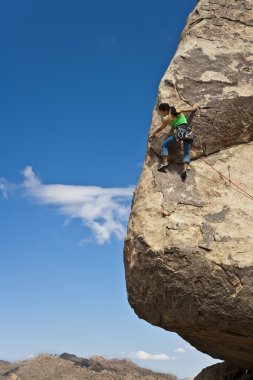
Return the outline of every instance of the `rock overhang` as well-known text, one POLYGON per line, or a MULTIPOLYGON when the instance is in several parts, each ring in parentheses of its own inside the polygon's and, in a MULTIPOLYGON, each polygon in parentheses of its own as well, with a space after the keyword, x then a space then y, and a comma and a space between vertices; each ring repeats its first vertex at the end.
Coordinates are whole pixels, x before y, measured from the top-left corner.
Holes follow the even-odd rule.
MULTIPOLYGON (((196 137, 192 155, 195 160, 186 182, 182 183, 179 174, 180 155, 175 155, 176 160, 165 174, 157 172, 157 165, 160 155, 160 144, 164 135, 158 141, 150 138, 141 179, 135 192, 125 245, 125 268, 129 302, 139 316, 153 324, 176 332, 200 350, 218 358, 224 359, 248 368, 253 365, 253 235, 252 231, 253 213, 253 200, 250 196, 253 188, 253 175, 248 167, 253 157, 253 102, 252 69, 253 16, 251 3, 244 1, 231 1, 201 0, 190 16, 180 42, 177 52, 160 84, 157 103, 165 102, 180 107, 198 102, 202 108, 191 117, 196 137), (249 193, 248 197, 240 188, 249 193), (240 187, 233 186, 230 180, 240 187)), ((161 118, 156 106, 153 113, 151 133, 161 124, 161 118)))

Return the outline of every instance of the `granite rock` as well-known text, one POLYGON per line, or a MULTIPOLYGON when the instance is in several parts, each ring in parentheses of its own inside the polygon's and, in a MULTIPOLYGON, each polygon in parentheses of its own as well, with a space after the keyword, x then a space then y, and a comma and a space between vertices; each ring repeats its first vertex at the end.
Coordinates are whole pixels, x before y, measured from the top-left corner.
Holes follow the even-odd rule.
POLYGON ((253 380, 253 375, 252 371, 244 370, 246 369, 239 368, 229 363, 220 363, 208 367, 203 370, 194 380, 253 380))
POLYGON ((124 255, 127 289, 129 302, 139 317, 155 325, 178 334, 199 350, 217 358, 228 361, 241 368, 253 368, 253 173, 251 166, 253 155, 253 74, 253 6, 252 1, 234 0, 200 0, 188 19, 175 55, 159 86, 158 98, 153 114, 150 137, 163 121, 157 107, 160 102, 166 102, 180 108, 198 103, 201 109, 190 115, 196 137, 192 150, 193 161, 185 183, 180 179, 181 165, 180 146, 177 146, 171 164, 164 174, 156 170, 160 159, 160 143, 170 131, 165 131, 160 138, 149 138, 145 161, 139 183, 135 191, 125 244, 124 255))

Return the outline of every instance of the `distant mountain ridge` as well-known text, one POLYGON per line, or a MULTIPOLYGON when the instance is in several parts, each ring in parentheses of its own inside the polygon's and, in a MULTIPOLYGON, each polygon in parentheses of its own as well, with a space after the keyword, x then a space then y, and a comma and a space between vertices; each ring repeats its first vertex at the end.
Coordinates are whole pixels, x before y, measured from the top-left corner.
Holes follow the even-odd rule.
POLYGON ((13 363, 0 361, 0 380, 87 380, 172 380, 178 380, 176 376, 166 374, 156 373, 150 370, 138 366, 129 360, 125 359, 114 359, 108 360, 100 356, 94 356, 90 358, 81 358, 71 354, 65 353, 58 356, 46 354, 40 354, 34 358, 13 363))

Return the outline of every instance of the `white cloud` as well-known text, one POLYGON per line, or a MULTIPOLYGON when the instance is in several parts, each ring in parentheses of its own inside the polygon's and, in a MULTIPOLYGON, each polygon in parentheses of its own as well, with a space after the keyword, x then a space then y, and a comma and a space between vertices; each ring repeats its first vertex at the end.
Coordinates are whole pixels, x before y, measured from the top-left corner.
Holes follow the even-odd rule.
POLYGON ((34 354, 30 354, 25 357, 27 359, 31 359, 35 357, 35 355, 34 354))
POLYGON ((84 225, 92 230, 96 240, 100 245, 110 240, 111 236, 114 235, 119 239, 123 239, 125 234, 125 225, 128 218, 130 206, 130 202, 133 192, 133 187, 121 188, 105 188, 94 186, 78 186, 55 184, 44 185, 35 174, 32 167, 28 166, 23 170, 24 180, 22 186, 27 196, 31 197, 37 202, 41 204, 52 205, 56 207, 67 219, 65 226, 73 219, 81 219, 84 225))
POLYGON ((83 238, 85 239, 81 239, 78 243, 78 246, 81 247, 85 246, 85 245, 93 242, 93 239, 91 238, 83 238))
POLYGON ((183 354, 187 352, 184 348, 177 348, 172 351, 179 354, 183 354))
POLYGON ((136 351, 138 352, 133 352, 131 353, 131 357, 141 360, 150 360, 161 361, 176 360, 176 357, 172 356, 169 356, 165 354, 151 354, 144 351, 136 351))
POLYGON ((8 182, 3 178, 0 178, 0 194, 1 192, 4 198, 8 198, 12 193, 15 189, 16 186, 15 185, 8 182))

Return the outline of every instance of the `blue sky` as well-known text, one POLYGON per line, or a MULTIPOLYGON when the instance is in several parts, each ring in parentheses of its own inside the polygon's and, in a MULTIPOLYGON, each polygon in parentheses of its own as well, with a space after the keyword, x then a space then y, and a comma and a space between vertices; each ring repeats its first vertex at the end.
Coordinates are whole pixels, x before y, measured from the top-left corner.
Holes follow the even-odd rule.
POLYGON ((196 0, 182 0, 175 2, 162 0, 158 3, 144 0, 36 0, 0 0, 1 87, 0 92, 0 207, 1 211, 0 234, 0 251, 1 255, 0 280, 1 315, 0 334, 0 358, 14 360, 42 352, 61 353, 65 351, 84 356, 100 354, 106 357, 128 357, 140 365, 160 371, 174 373, 181 377, 192 376, 214 361, 199 353, 176 335, 152 326, 138 318, 127 303, 122 251, 132 192, 138 181, 145 153, 147 137, 159 83, 177 47, 179 38, 188 16, 195 6, 196 0))

